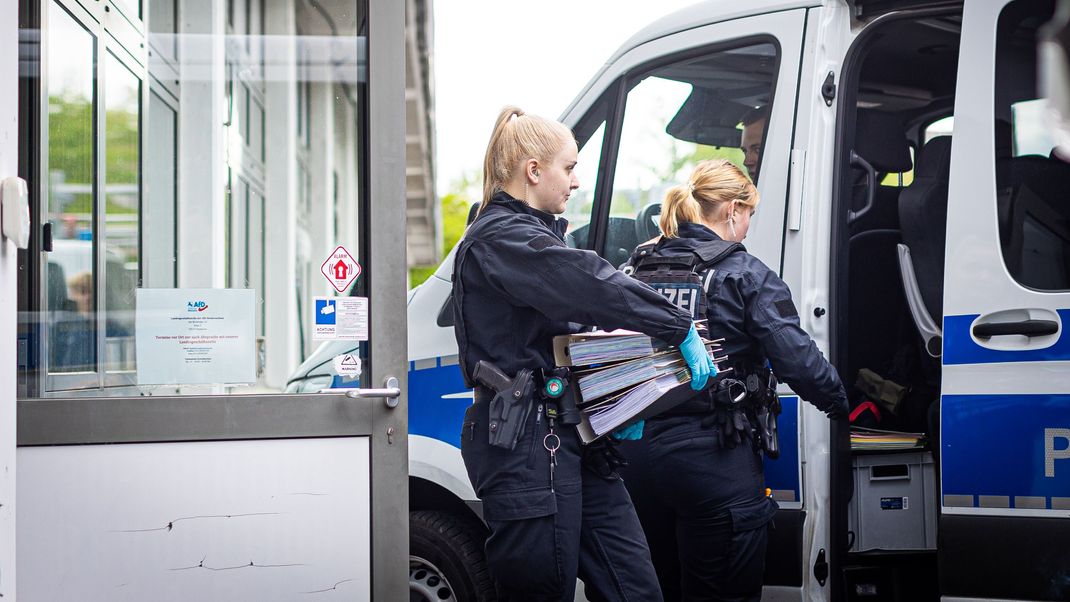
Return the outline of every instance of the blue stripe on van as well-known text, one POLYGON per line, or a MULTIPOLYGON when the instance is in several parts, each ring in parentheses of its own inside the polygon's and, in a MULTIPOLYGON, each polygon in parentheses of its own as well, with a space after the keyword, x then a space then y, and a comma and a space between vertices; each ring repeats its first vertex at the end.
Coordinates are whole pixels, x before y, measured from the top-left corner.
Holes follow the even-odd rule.
MULTIPOLYGON (((471 391, 465 387, 458 364, 442 365, 440 357, 433 368, 415 369, 415 362, 411 362, 408 376, 409 396, 409 432, 439 440, 459 448, 461 427, 465 411, 472 404, 471 391)), ((778 460, 765 460, 766 487, 776 490, 795 491, 795 501, 800 501, 799 476, 798 422, 799 400, 798 396, 785 396, 781 398, 783 410, 779 422, 779 429, 782 454, 778 460)))
POLYGON ((799 445, 798 432, 799 396, 780 396, 782 411, 778 421, 778 428, 781 451, 781 455, 777 460, 764 459, 764 467, 766 487, 775 490, 794 491, 794 501, 801 501, 799 482, 799 445))
POLYGON ((970 330, 973 323, 980 314, 945 316, 943 327, 943 364, 948 365, 1036 361, 1070 361, 1070 335, 1066 326, 1070 317, 1070 309, 1061 309, 1057 311, 1063 326, 1060 337, 1052 346, 1042 349, 1015 351, 1004 351, 988 349, 978 344, 973 340, 970 330))
POLYGON ((439 440, 459 448, 461 428, 465 411, 472 403, 471 390, 465 386, 458 364, 442 366, 440 357, 433 368, 415 370, 415 362, 410 362, 410 370, 408 375, 409 429, 410 434, 422 435, 439 440))
POLYGON ((942 491, 944 496, 1001 496, 1007 498, 1007 507, 1014 507, 1017 497, 1045 497, 1047 507, 1052 508, 1051 498, 1070 499, 1070 458, 1060 459, 1070 442, 1065 436, 1070 429, 1070 394, 1056 395, 945 395, 942 399, 942 433, 941 437, 942 491), (1046 429, 1051 437, 1051 451, 1047 450, 1046 429), (1047 461, 1047 453, 1053 458, 1047 461))

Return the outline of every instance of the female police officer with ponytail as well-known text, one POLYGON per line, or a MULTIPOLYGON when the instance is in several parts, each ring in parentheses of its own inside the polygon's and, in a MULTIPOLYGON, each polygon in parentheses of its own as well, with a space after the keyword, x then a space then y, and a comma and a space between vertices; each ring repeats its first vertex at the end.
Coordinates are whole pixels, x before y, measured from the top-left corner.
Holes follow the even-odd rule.
POLYGON ((556 419, 554 401, 543 393, 551 388, 549 372, 554 366, 552 339, 557 335, 578 332, 580 325, 636 330, 680 347, 691 370, 695 389, 703 387, 714 368, 689 316, 647 286, 623 274, 593 252, 569 248, 564 242, 567 220, 558 219, 578 182, 573 170, 577 160, 577 145, 567 126, 507 107, 499 115, 485 154, 483 202, 456 253, 453 281, 456 332, 461 366, 467 384, 475 388, 475 404, 467 411, 462 432, 462 455, 491 533, 486 543, 487 562, 502 600, 572 600, 577 576, 585 582, 587 596, 593 600, 662 600, 644 537, 625 487, 617 475, 598 475, 581 464, 583 449, 574 427, 556 419), (477 366, 485 373, 492 368, 508 382, 505 395, 495 400, 494 379, 477 379, 477 366), (501 433, 519 424, 515 440, 501 433), (531 383, 522 379, 530 371, 531 383))
POLYGON ((759 199, 756 188, 740 169, 723 159, 699 163, 686 185, 671 188, 663 204, 660 221, 663 236, 637 248, 624 270, 658 288, 657 275, 647 266, 688 265, 701 272, 695 280, 705 291, 704 310, 711 338, 724 338, 723 348, 733 369, 720 376, 715 390, 704 391, 671 411, 646 421, 646 437, 626 453, 631 464, 625 476, 633 493, 667 600, 760 600, 768 526, 778 506, 765 492, 761 448, 777 453, 766 429, 776 386, 768 367, 795 392, 831 416, 841 415, 847 408, 845 392, 837 374, 802 328, 787 285, 770 269, 738 244, 745 238, 759 199))

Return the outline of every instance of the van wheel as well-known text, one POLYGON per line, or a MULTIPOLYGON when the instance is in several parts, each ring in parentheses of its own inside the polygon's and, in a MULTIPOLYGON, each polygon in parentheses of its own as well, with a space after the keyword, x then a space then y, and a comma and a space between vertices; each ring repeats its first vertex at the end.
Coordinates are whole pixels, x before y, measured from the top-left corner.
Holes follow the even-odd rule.
POLYGON ((485 529, 476 519, 443 512, 433 511, 410 512, 410 602, 465 602, 469 601, 490 602, 496 600, 495 590, 486 563, 484 553, 485 529))

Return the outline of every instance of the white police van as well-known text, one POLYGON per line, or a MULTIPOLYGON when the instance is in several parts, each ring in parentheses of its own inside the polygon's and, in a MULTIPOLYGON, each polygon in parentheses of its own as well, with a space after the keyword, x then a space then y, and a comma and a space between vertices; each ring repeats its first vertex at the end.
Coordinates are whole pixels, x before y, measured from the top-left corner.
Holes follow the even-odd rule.
MULTIPOLYGON (((928 433, 930 453, 852 452, 847 424, 833 424, 782 386, 781 459, 766 462, 766 483, 781 506, 767 551, 766 600, 1070 599, 1070 355, 1063 320, 1070 319, 1070 166, 1052 156, 1050 117, 1037 90, 1036 42, 1038 29, 1052 18, 1053 2, 1042 0, 972 0, 967 3, 912 0, 756 0, 701 3, 650 25, 616 52, 562 116, 580 142, 580 188, 569 203, 569 244, 597 251, 618 266, 636 245, 654 236, 664 190, 685 178, 695 161, 721 155, 740 160, 741 121, 756 110, 761 117, 757 177, 762 200, 746 242, 747 249, 779 272, 792 288, 805 328, 836 365, 855 404, 863 397, 855 384, 864 369, 900 386, 895 414, 886 413, 881 426, 928 433)), ((409 405, 413 591, 439 584, 452 599, 473 599, 489 584, 481 559, 479 506, 460 460, 459 435, 463 412, 472 401, 458 370, 450 302, 452 253, 431 279, 409 293, 409 405)), ((303 365, 291 387, 329 385, 334 349, 325 349, 303 365)))

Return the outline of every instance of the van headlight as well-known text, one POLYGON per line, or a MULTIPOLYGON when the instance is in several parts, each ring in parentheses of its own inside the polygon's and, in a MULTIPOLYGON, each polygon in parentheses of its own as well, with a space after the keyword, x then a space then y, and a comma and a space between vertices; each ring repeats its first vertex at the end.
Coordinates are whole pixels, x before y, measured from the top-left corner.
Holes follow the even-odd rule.
POLYGON ((294 394, 317 393, 321 390, 330 387, 333 381, 333 376, 329 375, 317 375, 293 381, 287 384, 285 392, 294 394))

